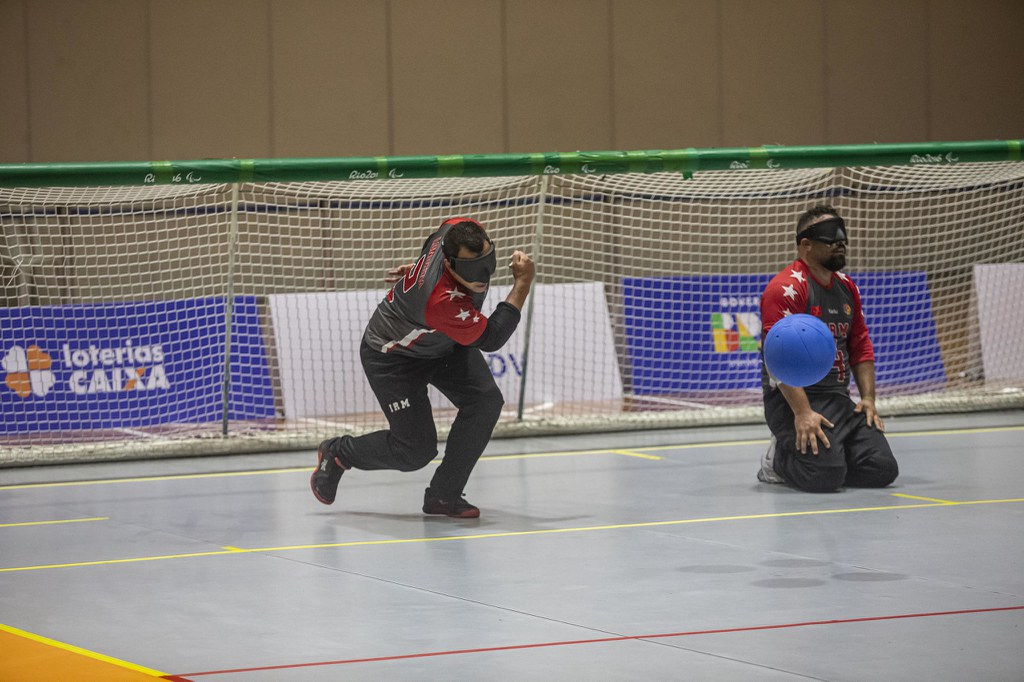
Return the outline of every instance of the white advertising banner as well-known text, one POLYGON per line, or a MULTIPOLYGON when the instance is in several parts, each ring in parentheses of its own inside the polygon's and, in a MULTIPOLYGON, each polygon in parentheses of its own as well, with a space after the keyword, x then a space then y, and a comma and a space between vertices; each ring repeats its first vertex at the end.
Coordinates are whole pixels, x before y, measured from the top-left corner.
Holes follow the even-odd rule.
MULTIPOLYGON (((622 388, 603 285, 595 282, 534 286, 530 297, 533 306, 529 358, 525 349, 526 314, 509 342, 497 352, 484 354, 509 409, 518 405, 526 362, 526 408, 537 409, 568 401, 597 401, 621 399, 622 388)), ((358 357, 363 329, 385 292, 371 291, 271 295, 269 301, 285 416, 289 418, 320 417, 379 411, 379 406, 367 383, 358 357)), ((487 315, 507 296, 510 286, 492 288, 483 309, 487 315)), ((433 406, 449 406, 450 402, 434 389, 429 389, 433 406)))
POLYGON ((1024 264, 974 265, 974 281, 976 293, 984 374, 987 381, 1024 380, 1024 337, 1014 333, 1024 316, 1024 264))

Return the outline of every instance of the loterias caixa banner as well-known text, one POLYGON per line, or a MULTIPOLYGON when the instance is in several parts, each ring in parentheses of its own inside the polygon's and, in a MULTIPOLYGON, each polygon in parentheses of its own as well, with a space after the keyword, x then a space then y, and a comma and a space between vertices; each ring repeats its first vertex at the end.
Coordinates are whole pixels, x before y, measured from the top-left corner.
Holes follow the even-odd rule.
POLYGON ((229 316, 223 296, 181 300, 0 308, 0 412, 0 435, 41 431, 146 427, 160 424, 217 422, 223 418, 225 375, 229 371, 228 417, 232 419, 249 419, 274 416, 274 401, 255 297, 236 297, 229 316), (230 323, 231 343, 226 344, 226 332, 230 323))

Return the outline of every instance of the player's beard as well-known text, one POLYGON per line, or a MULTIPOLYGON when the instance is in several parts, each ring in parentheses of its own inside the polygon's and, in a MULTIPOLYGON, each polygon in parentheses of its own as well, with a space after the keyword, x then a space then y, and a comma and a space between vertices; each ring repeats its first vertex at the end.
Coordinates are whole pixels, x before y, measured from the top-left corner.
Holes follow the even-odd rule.
POLYGON ((823 263, 824 267, 833 272, 837 272, 845 267, 846 261, 844 254, 835 254, 823 263))

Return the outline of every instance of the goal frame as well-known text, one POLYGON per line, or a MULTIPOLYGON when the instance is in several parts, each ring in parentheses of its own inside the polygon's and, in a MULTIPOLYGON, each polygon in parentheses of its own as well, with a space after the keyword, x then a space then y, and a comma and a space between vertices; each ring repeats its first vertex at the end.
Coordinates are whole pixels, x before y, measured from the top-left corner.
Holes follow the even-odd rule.
MULTIPOLYGON (((1023 140, 816 146, 770 146, 737 148, 473 155, 349 157, 345 158, 193 160, 109 163, 0 164, 0 188, 119 187, 229 185, 231 194, 230 266, 234 265, 240 187, 248 183, 272 183, 371 181, 387 183, 405 179, 541 177, 540 211, 543 215, 545 185, 549 176, 594 176, 661 173, 676 173, 690 179, 694 173, 843 167, 946 166, 991 162, 1021 162, 1023 140)), ((674 428, 760 422, 764 418, 759 405, 650 415, 631 413, 531 420, 524 418, 523 390, 519 391, 517 419, 498 423, 496 438, 562 433, 674 428)), ((228 417, 229 347, 225 348, 224 416, 219 437, 149 440, 144 444, 146 458, 315 448, 320 436, 273 433, 235 437, 228 417)), ((879 409, 887 415, 918 414, 1024 408, 1024 393, 1010 392, 964 402, 957 394, 941 393, 910 398, 880 396, 879 409)), ((63 461, 68 453, 76 462, 141 457, 137 442, 127 441, 124 447, 67 444, 55 449, 0 445, 0 466, 63 461)), ((231 267, 225 307, 226 343, 228 347, 232 320, 231 267)), ((529 357, 530 305, 524 318, 527 340, 526 363, 529 357)), ((439 438, 447 437, 446 424, 438 423, 439 438)), ((534 238, 539 240, 544 224, 540 218, 534 238)), ((0 250, 0 260, 11 256, 0 250)))

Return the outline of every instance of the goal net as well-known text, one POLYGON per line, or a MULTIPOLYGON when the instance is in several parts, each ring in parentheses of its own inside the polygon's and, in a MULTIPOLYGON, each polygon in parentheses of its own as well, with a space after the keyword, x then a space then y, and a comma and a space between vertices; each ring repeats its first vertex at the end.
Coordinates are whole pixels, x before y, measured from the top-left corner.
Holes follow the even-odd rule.
MULTIPOLYGON (((534 173, 515 176, 78 187, 0 187, 0 360, 0 465, 310 448, 326 437, 379 429, 387 425, 359 365, 358 349, 364 325, 387 289, 386 270, 415 259, 426 236, 450 216, 470 216, 485 224, 502 258, 521 248, 537 261, 538 278, 521 326, 503 350, 485 355, 507 401, 496 436, 761 422, 758 296, 770 278, 795 258, 795 222, 813 204, 830 203, 845 217, 851 233, 847 271, 858 284, 875 348, 880 411, 885 415, 1024 407, 1024 164, 1018 161, 887 166, 619 173, 534 173)), ((504 298, 512 278, 499 266, 484 312, 504 298)), ((442 438, 454 414, 442 395, 431 394, 442 438)))

